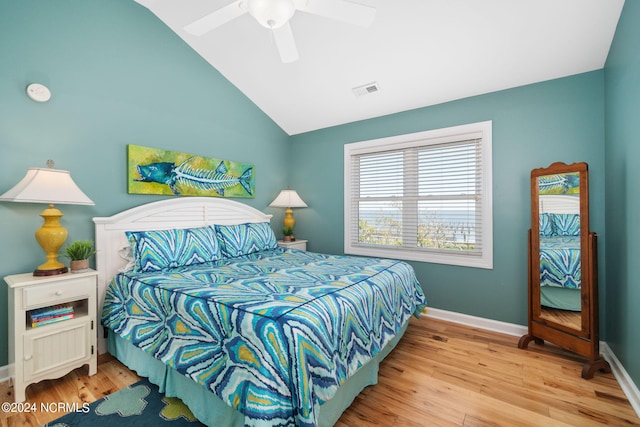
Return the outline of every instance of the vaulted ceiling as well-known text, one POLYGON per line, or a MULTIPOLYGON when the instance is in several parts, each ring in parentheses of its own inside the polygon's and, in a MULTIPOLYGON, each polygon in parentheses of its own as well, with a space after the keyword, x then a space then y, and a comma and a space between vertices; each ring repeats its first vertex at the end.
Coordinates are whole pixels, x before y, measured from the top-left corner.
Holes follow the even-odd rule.
POLYGON ((357 0, 358 3, 376 7, 374 23, 365 28, 298 11, 291 18, 290 23, 300 58, 292 63, 281 63, 271 30, 261 26, 250 14, 245 14, 201 36, 194 36, 184 30, 185 26, 207 14, 230 4, 234 0, 136 0, 155 14, 290 135, 533 83, 600 69, 604 66, 620 15, 624 0, 357 0), (353 88, 373 84, 378 89, 359 96, 354 93, 353 88))

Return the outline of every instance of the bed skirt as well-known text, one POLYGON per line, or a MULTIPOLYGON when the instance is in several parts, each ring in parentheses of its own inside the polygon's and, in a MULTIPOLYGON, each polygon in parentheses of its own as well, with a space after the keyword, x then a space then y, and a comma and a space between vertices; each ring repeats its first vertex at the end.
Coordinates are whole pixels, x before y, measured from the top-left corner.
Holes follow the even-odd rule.
POLYGON ((564 310, 575 311, 581 311, 581 290, 579 289, 554 287, 546 286, 540 286, 540 296, 541 300, 540 302, 542 306, 564 310))
MULTIPOLYGON (((223 427, 245 427, 244 417, 240 412, 227 405, 214 394, 192 380, 182 375, 133 345, 110 330, 108 336, 108 349, 111 354, 140 376, 148 378, 150 382, 156 384, 162 393, 169 397, 178 397, 187 405, 199 421, 208 426, 223 427)), ((377 383, 379 364, 395 347, 407 329, 408 320, 399 332, 389 344, 341 386, 334 397, 320 405, 318 427, 329 427, 335 424, 345 409, 349 407, 357 395, 367 386, 377 383)))

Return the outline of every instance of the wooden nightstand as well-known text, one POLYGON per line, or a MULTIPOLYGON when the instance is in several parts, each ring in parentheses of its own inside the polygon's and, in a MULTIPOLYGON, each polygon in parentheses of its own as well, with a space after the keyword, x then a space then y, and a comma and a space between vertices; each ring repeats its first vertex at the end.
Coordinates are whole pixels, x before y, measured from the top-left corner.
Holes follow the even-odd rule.
POLYGON ((286 242, 279 240, 277 243, 279 247, 295 249, 306 251, 306 248, 308 240, 296 240, 292 242, 286 242))
POLYGON ((9 293, 8 305, 9 317, 9 358, 10 374, 14 390, 15 402, 25 401, 25 390, 28 385, 47 379, 59 378, 77 367, 88 365, 90 375, 97 373, 97 327, 96 320, 97 298, 97 272, 93 270, 81 273, 71 273, 42 277, 35 277, 30 273, 14 275, 5 277, 9 293), (43 321, 34 327, 30 317, 39 309, 57 306, 73 307, 73 318, 49 322, 43 321))

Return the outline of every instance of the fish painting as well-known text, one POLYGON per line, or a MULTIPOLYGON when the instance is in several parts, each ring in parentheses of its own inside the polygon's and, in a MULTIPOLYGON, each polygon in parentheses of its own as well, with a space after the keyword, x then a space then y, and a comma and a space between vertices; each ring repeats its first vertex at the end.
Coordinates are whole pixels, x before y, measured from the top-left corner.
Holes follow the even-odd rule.
POLYGON ((565 173, 563 174, 559 174, 540 176, 538 179, 539 190, 540 194, 566 194, 575 193, 579 186, 579 173, 565 173))
POLYGON ((198 196, 236 198, 255 198, 255 168, 253 164, 202 156, 195 154, 174 151, 131 144, 127 144, 127 190, 129 194, 152 194, 182 196, 198 196))
POLYGON ((253 192, 251 184, 253 169, 250 165, 240 176, 232 176, 229 172, 227 167, 224 161, 220 161, 215 170, 211 170, 194 167, 190 164, 194 161, 194 157, 190 157, 178 165, 172 162, 157 162, 144 165, 137 165, 136 168, 140 176, 134 181, 143 182, 152 182, 167 185, 174 195, 181 195, 180 187, 190 187, 202 191, 215 191, 219 196, 224 197, 227 189, 239 185, 244 189, 249 196, 253 196, 253 192))

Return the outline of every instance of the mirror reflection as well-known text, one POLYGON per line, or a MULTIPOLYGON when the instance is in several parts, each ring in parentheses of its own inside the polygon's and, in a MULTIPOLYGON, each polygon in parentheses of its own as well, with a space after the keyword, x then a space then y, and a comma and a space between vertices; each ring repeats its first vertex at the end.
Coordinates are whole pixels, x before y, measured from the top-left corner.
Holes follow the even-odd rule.
POLYGON ((539 233, 540 317, 563 325, 572 329, 581 330, 582 326, 581 318, 581 288, 582 284, 580 222, 580 172, 569 172, 538 177, 539 233))

